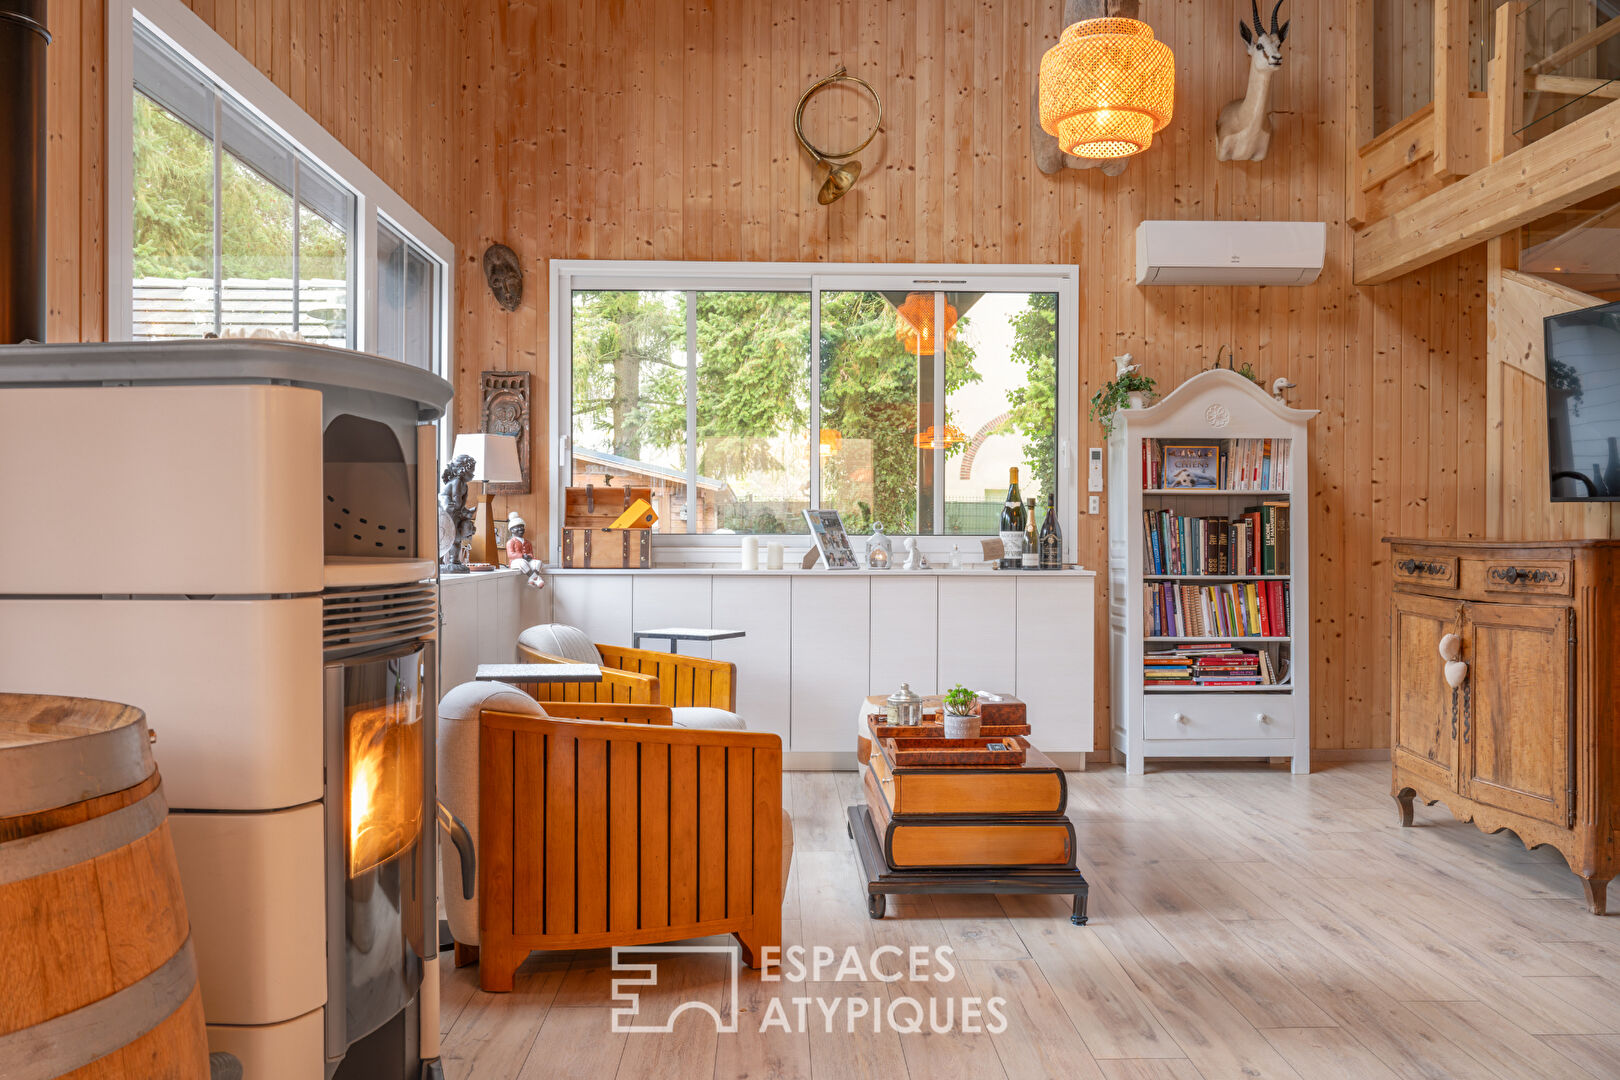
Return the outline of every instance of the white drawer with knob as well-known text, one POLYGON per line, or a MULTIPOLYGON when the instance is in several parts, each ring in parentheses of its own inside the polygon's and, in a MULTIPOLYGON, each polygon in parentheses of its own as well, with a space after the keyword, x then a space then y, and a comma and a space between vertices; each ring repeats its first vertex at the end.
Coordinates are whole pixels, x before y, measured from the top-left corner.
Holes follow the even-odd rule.
POLYGON ((1266 739, 1291 738, 1295 732, 1292 695, 1279 693, 1211 693, 1207 694, 1146 694, 1144 709, 1144 735, 1147 740, 1224 739, 1266 739))

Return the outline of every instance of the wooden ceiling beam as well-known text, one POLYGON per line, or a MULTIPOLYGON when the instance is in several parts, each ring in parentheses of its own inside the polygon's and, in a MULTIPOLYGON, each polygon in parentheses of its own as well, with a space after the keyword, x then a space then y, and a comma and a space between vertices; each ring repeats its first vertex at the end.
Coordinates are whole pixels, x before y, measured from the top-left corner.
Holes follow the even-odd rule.
POLYGON ((1380 284, 1519 227, 1539 217, 1620 185, 1620 102, 1613 102, 1515 153, 1489 165, 1356 234, 1354 246, 1354 280, 1357 285, 1380 284))

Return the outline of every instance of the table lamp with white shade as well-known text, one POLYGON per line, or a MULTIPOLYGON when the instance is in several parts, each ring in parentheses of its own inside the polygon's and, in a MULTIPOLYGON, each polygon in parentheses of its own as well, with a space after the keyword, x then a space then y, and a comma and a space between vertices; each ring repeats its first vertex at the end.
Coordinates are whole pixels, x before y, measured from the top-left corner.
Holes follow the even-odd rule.
POLYGON ((456 435, 452 458, 464 455, 471 457, 477 464, 471 481, 480 483, 476 527, 472 543, 471 561, 481 563, 499 564, 498 547, 495 539, 491 503, 493 496, 489 489, 490 485, 519 482, 522 478, 517 436, 481 433, 456 435))

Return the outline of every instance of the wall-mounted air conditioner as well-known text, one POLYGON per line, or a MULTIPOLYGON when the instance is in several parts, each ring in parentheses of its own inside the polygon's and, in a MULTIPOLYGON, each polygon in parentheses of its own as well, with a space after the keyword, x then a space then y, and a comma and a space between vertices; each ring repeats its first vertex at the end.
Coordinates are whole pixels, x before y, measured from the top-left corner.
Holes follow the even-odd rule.
POLYGON ((1323 268, 1325 255, 1325 223, 1317 222, 1245 221, 1142 221, 1136 232, 1136 282, 1141 285, 1304 285, 1315 281, 1323 268))

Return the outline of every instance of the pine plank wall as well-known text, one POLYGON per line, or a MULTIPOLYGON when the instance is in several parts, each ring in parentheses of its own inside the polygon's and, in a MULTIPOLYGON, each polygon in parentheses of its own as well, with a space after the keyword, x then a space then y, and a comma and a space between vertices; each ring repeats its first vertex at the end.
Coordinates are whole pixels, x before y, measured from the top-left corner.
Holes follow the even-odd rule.
MULTIPOLYGON (((508 500, 532 522, 542 521, 551 433, 546 431, 548 258, 1023 262, 1081 266, 1081 402, 1112 373, 1114 354, 1130 350, 1166 389, 1211 363, 1223 343, 1254 364, 1264 382, 1287 374, 1294 404, 1321 409, 1312 438, 1313 744, 1326 753, 1388 746, 1389 659, 1385 534, 1473 537, 1485 534, 1485 266, 1480 248, 1385 286, 1359 290, 1349 282, 1350 231, 1344 224, 1346 27, 1341 3, 1291 0, 1283 8, 1292 25, 1276 87, 1272 155, 1265 163, 1216 163, 1212 135, 1218 106, 1242 93, 1247 73, 1236 22, 1247 4, 1144 0, 1141 12, 1178 58, 1177 116, 1154 148, 1115 179, 1093 171, 1045 177, 1032 166, 1029 130, 1037 62, 1058 31, 1060 0, 892 0, 586 0, 451 4, 380 0, 188 0, 190 6, 457 243, 455 372, 458 430, 475 423, 478 371, 518 367, 536 373, 535 495, 508 500), (1310 288, 1138 288, 1133 284, 1134 226, 1144 218, 1304 219, 1328 221, 1328 268, 1310 288), (829 209, 814 204, 817 177, 792 138, 791 112, 802 87, 842 63, 880 88, 888 117, 854 194, 829 209), (526 262, 525 302, 503 314, 484 287, 477 259, 495 239, 511 245, 526 262)), ((105 328, 104 0, 51 3, 52 336, 99 339, 105 328)), ((1096 746, 1108 745, 1105 606, 1098 602, 1096 746)), ((1070 518, 1085 564, 1105 566, 1104 516, 1070 518)))

